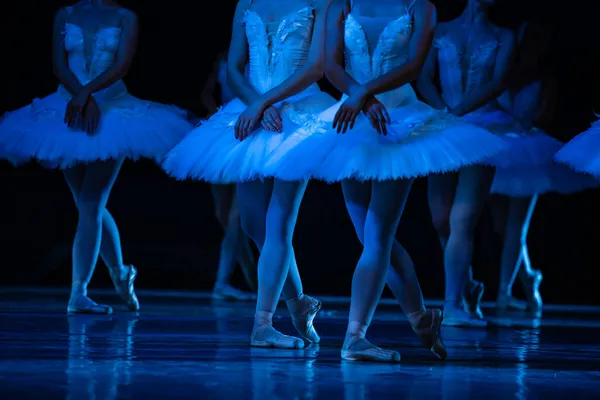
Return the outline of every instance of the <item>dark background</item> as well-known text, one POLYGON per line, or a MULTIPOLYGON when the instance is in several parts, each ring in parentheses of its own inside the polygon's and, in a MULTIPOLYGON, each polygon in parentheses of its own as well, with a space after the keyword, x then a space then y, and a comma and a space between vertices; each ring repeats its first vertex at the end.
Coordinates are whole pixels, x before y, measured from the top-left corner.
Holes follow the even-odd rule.
MULTIPOLYGON (((169 178, 151 161, 126 162, 108 205, 120 226, 125 260, 139 267, 138 288, 209 290, 214 280, 222 231, 214 217, 212 200, 208 185, 196 182, 177 182, 169 178)), ((227 47, 235 1, 139 1, 121 1, 124 6, 137 12, 141 22, 141 38, 135 62, 126 82, 132 94, 145 99, 174 104, 203 115, 199 97, 216 55, 227 47)), ((70 194, 59 171, 46 170, 34 165, 16 169, 3 162, 0 167, 2 190, 0 213, 2 249, 0 285, 68 286, 70 282, 70 254, 77 216, 70 194)), ((559 2, 537 2, 522 0, 500 0, 494 12, 494 22, 515 28, 526 18, 539 15, 554 25, 552 68, 560 79, 559 109, 552 135, 565 142, 587 128, 599 106, 600 37, 597 33, 598 0, 559 2)), ((597 249, 600 244, 600 211, 600 191, 594 190, 570 196, 546 195, 540 199, 529 234, 529 247, 534 266, 544 272, 543 294, 546 302, 600 304, 596 289, 597 249)), ((308 293, 349 295, 352 271, 361 251, 345 209, 339 187, 314 182, 309 185, 301 211, 295 237, 296 253, 308 293)), ((54 12, 60 7, 74 3, 56 0, 3 1, 0 6, 0 39, 3 71, 0 113, 26 105, 34 98, 50 94, 58 85, 51 68, 51 32, 54 12)), ((443 272, 441 250, 432 227, 425 194, 425 181, 418 181, 412 193, 397 236, 413 255, 425 296, 439 298, 443 296, 443 272)), ((474 263, 476 277, 487 283, 486 299, 496 298, 501 238, 493 233, 487 211, 481 220, 474 263)), ((449 19, 459 14, 464 3, 460 1, 437 1, 439 19, 449 19)), ((109 288, 110 282, 104 267, 100 266, 91 286, 109 288)))

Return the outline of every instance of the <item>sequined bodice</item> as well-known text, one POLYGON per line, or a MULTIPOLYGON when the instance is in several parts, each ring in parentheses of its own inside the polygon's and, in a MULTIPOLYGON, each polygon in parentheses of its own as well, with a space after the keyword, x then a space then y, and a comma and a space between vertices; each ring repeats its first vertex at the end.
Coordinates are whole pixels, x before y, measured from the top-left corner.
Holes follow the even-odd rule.
POLYGON ((435 45, 438 50, 438 64, 442 96, 448 106, 453 107, 457 106, 467 96, 473 93, 493 79, 494 69, 497 54, 497 50, 499 45, 497 41, 489 41, 475 48, 471 54, 463 54, 459 47, 448 34, 436 40, 435 45))
POLYGON ((90 37, 86 37, 87 33, 77 25, 70 23, 65 24, 64 38, 65 48, 68 54, 68 64, 70 69, 80 82, 82 84, 86 84, 111 67, 115 59, 119 47, 121 32, 121 28, 117 27, 108 27, 100 29, 96 34, 90 37), (86 45, 92 47, 86 49, 86 45))
MULTIPOLYGON (((388 18, 358 17, 350 12, 346 17, 344 25, 345 59, 346 70, 358 83, 364 84, 406 63, 409 56, 409 45, 413 30, 413 19, 411 14, 408 10, 404 15, 394 19, 388 18), (376 45, 371 45, 368 39, 368 34, 375 35, 378 39, 370 42, 376 45), (368 24, 368 32, 365 28, 368 24)), ((377 96, 387 107, 394 107, 409 102, 416 101, 416 96, 410 84, 377 96)))
POLYGON ((263 21, 259 14, 249 8, 245 13, 244 20, 249 49, 249 80, 258 92, 263 93, 280 84, 298 69, 306 64, 311 43, 314 20, 313 8, 309 6, 289 14, 282 20, 274 31, 270 31, 270 26, 263 21))

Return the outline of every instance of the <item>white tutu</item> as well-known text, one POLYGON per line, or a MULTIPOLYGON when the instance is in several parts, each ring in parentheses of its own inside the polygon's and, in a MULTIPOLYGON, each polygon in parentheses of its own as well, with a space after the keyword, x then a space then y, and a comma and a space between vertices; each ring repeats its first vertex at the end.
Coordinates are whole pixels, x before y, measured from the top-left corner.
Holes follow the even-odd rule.
POLYGON ((577 172, 588 174, 600 179, 600 120, 596 120, 588 130, 578 135, 565 145, 555 156, 555 160, 560 163, 565 164, 577 172))
POLYGON ((185 112, 173 106, 169 106, 139 99, 127 93, 123 83, 119 82, 94 95, 100 109, 100 120, 98 130, 91 136, 78 127, 70 128, 64 123, 64 115, 70 96, 63 88, 44 98, 34 100, 32 104, 12 112, 5 114, 0 124, 0 155, 18 164, 35 158, 42 164, 51 167, 66 168, 77 164, 125 157, 135 159, 147 157, 159 160, 193 127, 185 118, 185 112))
MULTIPOLYGON (((236 99, 225 105, 214 115, 192 131, 168 154, 162 167, 172 176, 179 179, 191 178, 216 183, 232 183, 260 179, 274 176, 266 172, 265 166, 273 153, 280 147, 288 149, 293 146, 288 142, 298 134, 308 134, 321 130, 323 124, 317 118, 318 113, 336 102, 333 98, 320 90, 315 85, 305 91, 284 101, 276 106, 283 120, 283 133, 269 131, 259 128, 243 141, 237 140, 234 135, 234 126, 240 114, 247 108, 241 100, 236 99)), ((301 161, 312 169, 314 161, 310 158, 301 161)))
POLYGON ((267 166, 267 173, 285 180, 313 178, 329 182, 336 182, 347 179, 366 180, 388 180, 417 177, 457 170, 462 167, 482 162, 506 147, 505 142, 482 128, 467 124, 459 118, 434 109, 410 97, 407 103, 388 109, 392 123, 388 125, 388 135, 384 136, 377 133, 364 115, 358 116, 353 129, 338 135, 331 127, 334 116, 341 105, 341 101, 321 114, 320 119, 327 129, 313 132, 298 132, 291 136, 284 145, 277 148, 267 166))
POLYGON ((508 146, 507 150, 501 152, 487 161, 497 169, 491 191, 492 193, 516 197, 525 197, 552 192, 568 194, 596 186, 595 182, 587 177, 573 172, 553 162, 553 158, 563 145, 560 141, 551 137, 537 128, 527 128, 523 126, 512 116, 504 111, 489 107, 482 109, 464 116, 463 120, 485 128, 504 140, 508 146))

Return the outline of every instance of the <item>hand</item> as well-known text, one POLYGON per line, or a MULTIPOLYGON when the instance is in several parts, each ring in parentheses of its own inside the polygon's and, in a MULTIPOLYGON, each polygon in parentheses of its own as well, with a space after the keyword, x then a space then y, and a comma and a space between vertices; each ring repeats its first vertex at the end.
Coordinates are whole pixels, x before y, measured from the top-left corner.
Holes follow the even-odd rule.
POLYGON ((98 127, 100 118, 100 111, 98 105, 95 100, 92 96, 90 96, 87 103, 84 108, 83 113, 83 130, 90 134, 90 135, 95 133, 98 127))
POLYGON ((236 123, 235 128, 235 138, 241 141, 248 137, 255 127, 257 123, 261 117, 266 107, 262 103, 258 102, 254 102, 247 106, 246 110, 240 114, 236 123))
POLYGON ((265 110, 262 115, 261 124, 263 128, 269 131, 277 132, 282 133, 282 119, 277 108, 272 106, 268 106, 265 110))
POLYGON ((73 127, 77 123, 83 121, 83 110, 91 94, 88 90, 82 89, 79 93, 75 94, 68 103, 66 109, 64 119, 64 123, 68 125, 69 127, 73 127))
POLYGON ((380 134, 387 135, 387 124, 391 124, 391 120, 387 111, 384 105, 375 98, 372 97, 367 99, 363 108, 363 112, 368 119, 375 130, 380 134))
POLYGON ((461 117, 465 114, 464 110, 461 109, 460 105, 456 107, 448 107, 448 113, 452 114, 456 116, 461 117))
POLYGON ((337 133, 345 133, 348 128, 352 130, 356 118, 362 110, 367 98, 366 93, 362 89, 350 95, 343 103, 335 115, 333 123, 333 129, 337 129, 337 133))

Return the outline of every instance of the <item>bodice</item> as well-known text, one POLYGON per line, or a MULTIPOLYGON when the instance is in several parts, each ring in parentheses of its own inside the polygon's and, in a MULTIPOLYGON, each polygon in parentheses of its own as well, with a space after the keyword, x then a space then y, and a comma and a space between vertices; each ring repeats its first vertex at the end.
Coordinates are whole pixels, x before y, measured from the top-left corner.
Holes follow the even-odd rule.
MULTIPOLYGON (((66 22, 64 29, 64 44, 68 57, 68 67, 82 85, 87 84, 105 71, 113 65, 120 44, 121 32, 121 27, 104 27, 94 34, 89 33, 76 24, 66 22)), ((96 94, 97 97, 102 96, 106 96, 113 97, 126 92, 125 84, 120 81, 96 94)), ((62 86, 58 89, 67 95, 66 90, 62 86)))
POLYGON ((499 43, 495 40, 488 41, 474 48, 471 54, 464 54, 464 52, 459 50, 459 46, 453 41, 449 35, 445 35, 435 41, 434 45, 437 49, 437 53, 440 83, 442 91, 442 97, 448 106, 455 107, 469 95, 473 93, 492 80, 494 75, 494 69, 499 43))
MULTIPOLYGON (((413 31, 413 17, 408 9, 406 13, 397 18, 359 17, 353 15, 351 11, 345 19, 344 28, 345 56, 345 69, 360 85, 366 83, 406 63, 409 56, 409 45, 413 31), (370 43, 369 36, 377 38, 370 43)), ((409 84, 377 96, 380 101, 387 107, 396 107, 406 103, 416 101, 416 94, 409 84)))
POLYGON ((249 66, 248 77, 250 82, 259 93, 263 93, 280 84, 297 70, 307 63, 311 43, 314 20, 313 7, 307 6, 284 17, 275 30, 271 30, 269 25, 265 23, 258 13, 250 9, 246 10, 244 18, 245 27, 249 50, 249 66))

